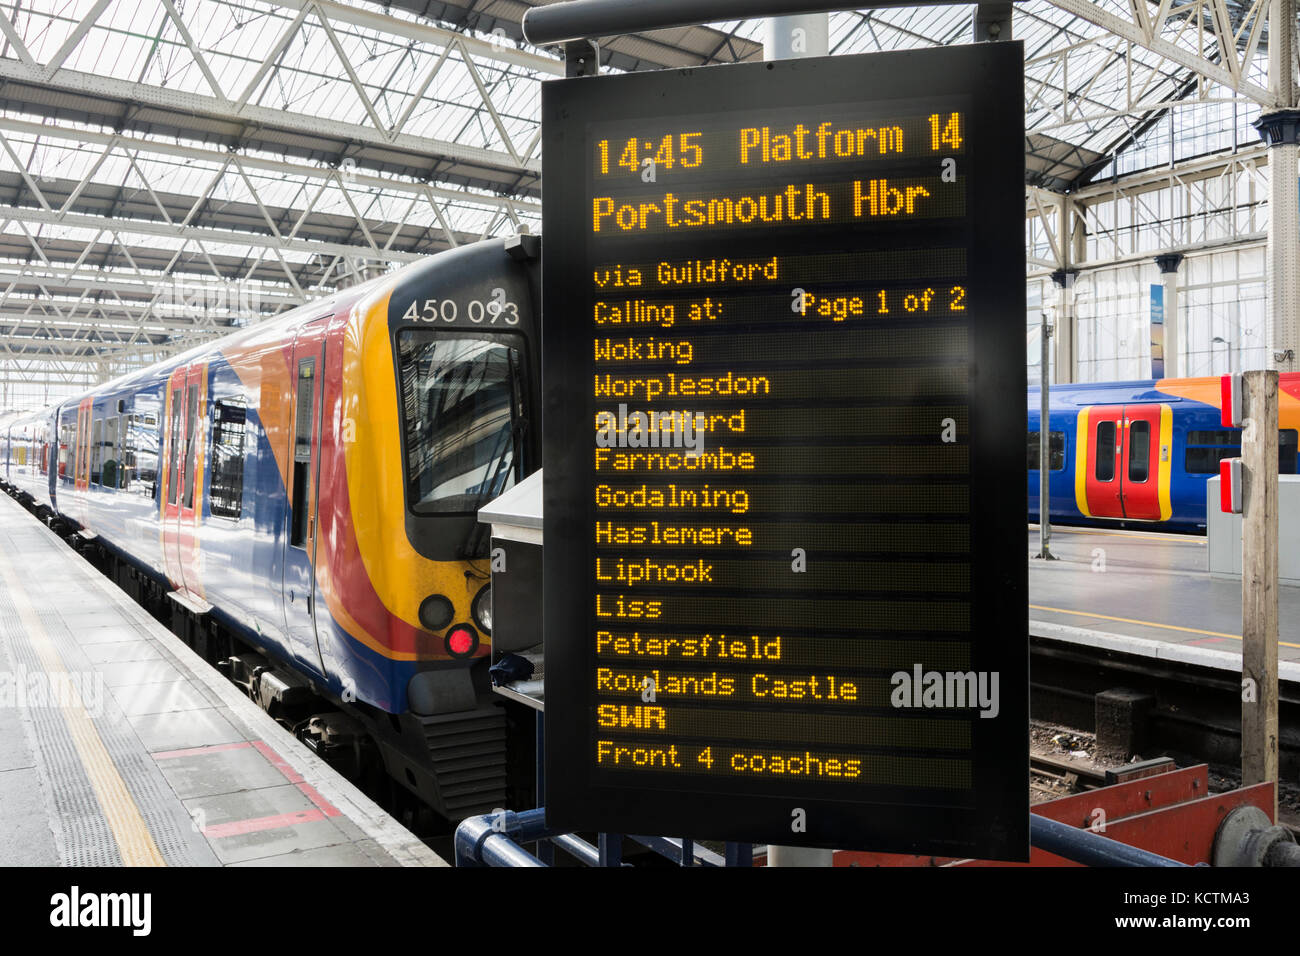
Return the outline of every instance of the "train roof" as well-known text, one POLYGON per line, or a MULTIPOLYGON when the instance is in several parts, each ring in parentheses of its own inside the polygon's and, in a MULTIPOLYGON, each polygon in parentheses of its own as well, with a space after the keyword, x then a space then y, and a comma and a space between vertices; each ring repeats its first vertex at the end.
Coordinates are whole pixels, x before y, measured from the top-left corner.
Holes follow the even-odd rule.
MULTIPOLYGON (((1050 396, 1053 406, 1058 407, 1074 404, 1079 406, 1130 403, 1178 403, 1183 402, 1200 403, 1217 409, 1220 404, 1220 385, 1222 376, 1203 376, 1199 377, 1136 380, 1113 382, 1063 383, 1050 386, 1050 396)), ((1280 373, 1279 388, 1293 398, 1300 398, 1300 373, 1280 373)), ((1028 388, 1028 400, 1031 407, 1036 406, 1040 387, 1035 385, 1028 388)))
POLYGON ((505 240, 499 238, 461 245, 408 264, 394 271, 356 285, 337 290, 331 295, 305 303, 270 319, 234 330, 229 335, 207 341, 144 368, 135 370, 48 406, 33 414, 44 418, 54 409, 78 404, 90 395, 109 395, 122 390, 156 383, 176 368, 223 349, 287 331, 303 321, 337 313, 376 292, 389 288, 395 289, 402 283, 419 278, 423 272, 443 266, 456 267, 459 257, 477 255, 487 247, 503 248, 505 240))
POLYGON ((168 371, 211 353, 258 337, 289 329, 309 315, 315 318, 325 314, 322 310, 336 312, 338 308, 348 306, 388 283, 395 283, 403 273, 423 265, 422 261, 408 264, 401 269, 334 292, 328 296, 310 301, 264 321, 233 330, 231 334, 203 342, 189 349, 146 367, 134 370, 47 406, 41 410, 25 413, 19 417, 47 417, 53 409, 78 404, 88 396, 112 393, 158 380, 168 371))
MULTIPOLYGON (((1159 390, 1160 384, 1169 380, 1148 379, 1111 382, 1066 383, 1053 384, 1049 390, 1053 404, 1058 405, 1074 403, 1081 405, 1103 404, 1142 401, 1179 401, 1180 399, 1159 390)), ((1038 396, 1040 389, 1039 385, 1030 385, 1027 391, 1030 396, 1038 396)))
MULTIPOLYGON (((1177 403, 1189 400, 1184 393, 1204 393, 1207 388, 1217 395, 1220 376, 1132 380, 1109 382, 1061 383, 1052 385, 1049 390, 1053 405, 1097 405, 1142 402, 1177 403)), ((1030 385, 1027 390, 1031 399, 1039 394, 1039 385, 1030 385)))

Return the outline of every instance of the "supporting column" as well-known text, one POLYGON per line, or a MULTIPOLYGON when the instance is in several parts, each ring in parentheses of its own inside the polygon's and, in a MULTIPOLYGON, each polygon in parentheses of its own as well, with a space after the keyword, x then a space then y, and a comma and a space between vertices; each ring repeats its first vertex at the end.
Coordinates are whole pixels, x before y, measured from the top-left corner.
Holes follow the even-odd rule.
POLYGON ((1278 613, 1278 371, 1260 370, 1243 373, 1243 460, 1242 643, 1242 786, 1271 781, 1275 784, 1274 820, 1276 816, 1276 787, 1279 773, 1278 750, 1278 613))
POLYGON ((1269 147, 1268 308, 1267 327, 1271 362, 1280 372, 1297 371, 1296 355, 1300 344, 1300 304, 1297 300, 1300 284, 1296 272, 1300 262, 1300 186, 1297 179, 1300 131, 1295 65, 1296 0, 1271 0, 1268 23, 1269 89, 1277 94, 1279 109, 1263 115, 1253 124, 1269 147))
MULTIPOLYGON (((1051 433, 1050 414, 1050 341, 1053 331, 1048 312, 1043 311, 1040 327, 1040 396, 1039 443, 1039 504, 1040 550, 1035 558, 1051 561, 1057 560, 1050 550, 1051 529, 1050 508, 1050 437, 1051 433)), ((1057 327, 1061 324, 1058 318, 1057 327)))
POLYGON ((1184 377, 1187 373, 1186 364, 1183 360, 1182 325, 1178 296, 1178 271, 1184 257, 1180 252, 1156 256, 1155 261, 1161 272, 1164 301, 1164 378, 1184 377))
POLYGON ((1052 380, 1057 384, 1075 382, 1076 375, 1077 311, 1075 305, 1074 285, 1079 274, 1079 269, 1064 268, 1053 272, 1051 277, 1057 288, 1057 299, 1056 320, 1053 335, 1055 342, 1055 356, 1052 380))
POLYGON ((1300 263, 1300 173, 1297 160, 1300 154, 1300 110, 1290 109, 1262 115, 1254 125, 1269 147, 1268 308, 1266 341, 1270 349, 1269 360, 1281 372, 1297 371, 1296 354, 1300 344, 1300 278, 1297 273, 1300 263))

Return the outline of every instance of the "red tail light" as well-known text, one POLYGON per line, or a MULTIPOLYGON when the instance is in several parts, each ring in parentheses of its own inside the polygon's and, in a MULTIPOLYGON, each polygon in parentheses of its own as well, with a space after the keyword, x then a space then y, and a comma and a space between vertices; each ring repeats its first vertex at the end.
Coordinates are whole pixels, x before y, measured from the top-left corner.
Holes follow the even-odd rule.
POLYGON ((467 657, 471 655, 477 650, 479 642, 476 632, 467 625, 457 625, 447 632, 444 642, 448 653, 455 657, 467 657))

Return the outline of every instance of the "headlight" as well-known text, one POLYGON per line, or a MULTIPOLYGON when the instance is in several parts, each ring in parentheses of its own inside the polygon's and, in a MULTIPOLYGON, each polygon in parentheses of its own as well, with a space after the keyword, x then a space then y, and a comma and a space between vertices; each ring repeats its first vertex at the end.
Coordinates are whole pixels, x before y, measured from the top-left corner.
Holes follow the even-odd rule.
POLYGON ((440 631, 452 622, 454 614, 454 608, 451 601, 443 595, 431 595, 422 602, 418 611, 418 617, 423 627, 430 631, 440 631))
POLYGON ((473 619, 483 631, 490 635, 492 631, 492 593, 491 584, 487 584, 480 589, 473 600, 471 607, 473 619))

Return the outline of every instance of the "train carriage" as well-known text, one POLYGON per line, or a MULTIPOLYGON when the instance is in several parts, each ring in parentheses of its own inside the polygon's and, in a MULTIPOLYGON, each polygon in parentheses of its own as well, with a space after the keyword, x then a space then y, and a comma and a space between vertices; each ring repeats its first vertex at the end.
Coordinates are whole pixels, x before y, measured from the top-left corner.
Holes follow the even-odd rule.
MULTIPOLYGON (((1068 524, 1158 526, 1172 530, 1203 532, 1206 525, 1206 481, 1218 474, 1220 459, 1240 456, 1241 430, 1221 426, 1220 377, 1206 377, 1106 383, 1053 385, 1049 394, 1049 513, 1052 520, 1068 524)), ((1296 474, 1300 427, 1300 372, 1280 375, 1279 396, 1279 472, 1296 474)), ((1040 393, 1037 387, 1028 389, 1028 511, 1031 522, 1039 519, 1039 443, 1041 431, 1040 393)))

